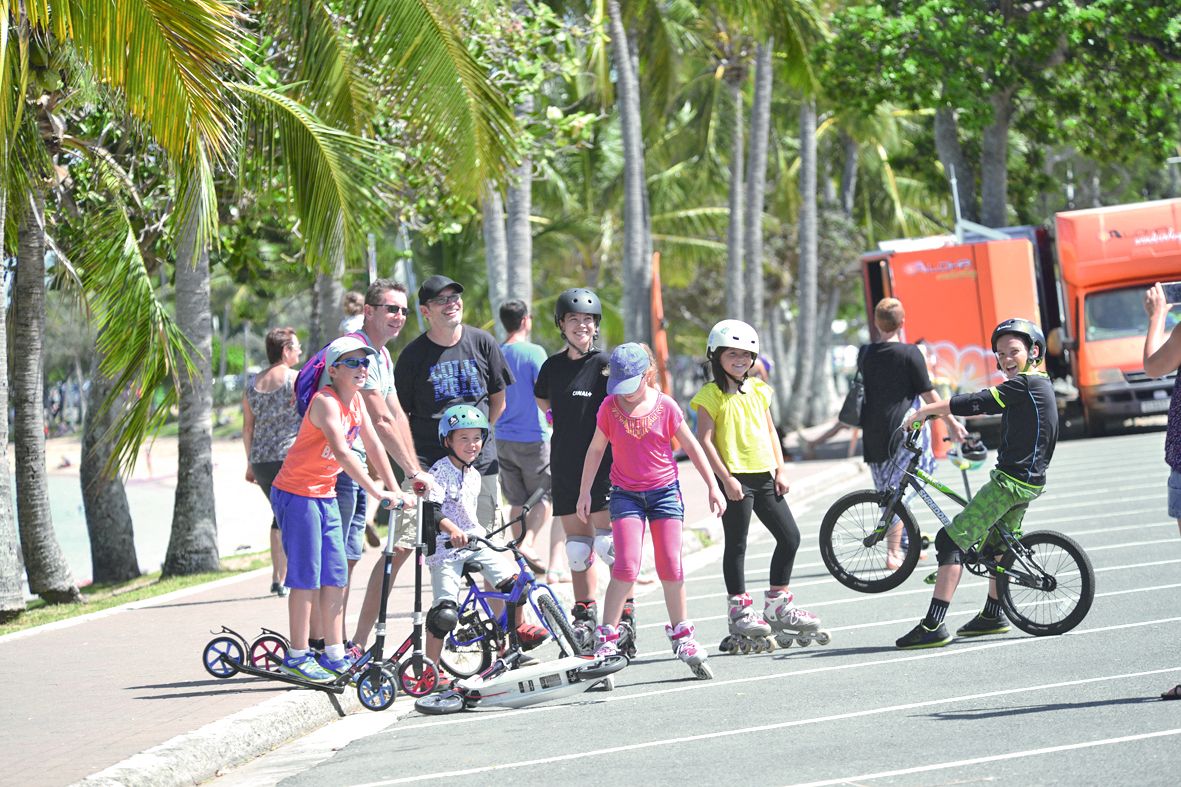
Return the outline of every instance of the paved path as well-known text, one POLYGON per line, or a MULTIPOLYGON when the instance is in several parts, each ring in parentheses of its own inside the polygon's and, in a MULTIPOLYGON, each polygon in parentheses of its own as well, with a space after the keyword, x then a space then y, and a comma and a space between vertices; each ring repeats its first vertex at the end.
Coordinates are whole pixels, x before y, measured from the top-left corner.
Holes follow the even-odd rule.
MULTIPOLYGON (((0 658, 36 677, 12 683, 0 708, 0 728, 7 742, 0 785, 65 784, 107 770, 91 783, 193 784, 335 719, 338 712, 325 693, 290 690, 283 685, 240 675, 228 680, 213 679, 202 669, 200 657, 206 643, 223 624, 253 638, 261 626, 286 631, 286 603, 268 594, 269 568, 196 588, 0 638, 0 658)), ((863 470, 860 462, 834 459, 793 464, 793 500, 820 493, 863 470)), ((391 640, 398 643, 408 633, 413 573, 404 570, 391 599, 391 640)), ((681 464, 688 523, 709 524, 703 483, 688 463, 681 464)), ((353 593, 359 600, 377 551, 368 551, 359 567, 353 593)), ((358 708, 353 691, 340 698, 345 711, 358 708)), ((840 457, 844 447, 832 446, 840 457)))

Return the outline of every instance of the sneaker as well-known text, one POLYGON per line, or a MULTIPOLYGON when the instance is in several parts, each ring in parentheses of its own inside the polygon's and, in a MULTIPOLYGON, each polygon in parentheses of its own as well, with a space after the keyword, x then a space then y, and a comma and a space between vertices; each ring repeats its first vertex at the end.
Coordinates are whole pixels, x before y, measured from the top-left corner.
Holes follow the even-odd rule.
POLYGON ((921 621, 918 625, 902 638, 896 640, 896 647, 900 649, 916 649, 942 647, 951 642, 952 638, 948 632, 945 625, 941 623, 934 629, 928 629, 921 621))
POLYGON ((517 627, 516 631, 520 644, 522 650, 530 650, 542 644, 548 639, 549 635, 548 631, 544 628, 533 624, 524 623, 517 627))
POLYGON ((309 652, 296 658, 285 657, 279 668, 279 671, 295 677, 314 682, 325 683, 332 682, 337 676, 323 668, 309 652))
POLYGON ((357 663, 361 660, 365 653, 363 649, 353 641, 349 640, 346 644, 346 649, 345 653, 348 660, 353 663, 357 663))
POLYGON ((1002 616, 995 618, 986 617, 983 613, 978 613, 975 617, 956 630, 956 637, 970 637, 1009 633, 1010 627, 1006 619, 1002 616))
POLYGON ((333 674, 333 679, 349 671, 353 665, 353 661, 346 656, 338 660, 334 660, 330 658, 325 654, 317 654, 316 659, 317 663, 325 670, 333 674))
POLYGON ((288 593, 288 588, 279 582, 272 582, 270 589, 270 593, 282 598, 287 597, 288 593))

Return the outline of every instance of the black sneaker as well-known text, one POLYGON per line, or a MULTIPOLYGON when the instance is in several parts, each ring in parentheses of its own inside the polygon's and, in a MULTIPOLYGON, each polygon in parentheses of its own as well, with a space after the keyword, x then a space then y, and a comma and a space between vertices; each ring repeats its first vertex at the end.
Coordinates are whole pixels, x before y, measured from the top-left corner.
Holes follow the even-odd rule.
POLYGON ((909 633, 896 641, 896 647, 900 649, 917 649, 942 647, 950 643, 952 639, 944 624, 940 623, 936 629, 927 629, 921 621, 909 633))
POLYGON ((982 613, 978 613, 975 617, 956 630, 956 637, 972 637, 1008 633, 1011 628, 1003 615, 996 618, 987 617, 982 613))

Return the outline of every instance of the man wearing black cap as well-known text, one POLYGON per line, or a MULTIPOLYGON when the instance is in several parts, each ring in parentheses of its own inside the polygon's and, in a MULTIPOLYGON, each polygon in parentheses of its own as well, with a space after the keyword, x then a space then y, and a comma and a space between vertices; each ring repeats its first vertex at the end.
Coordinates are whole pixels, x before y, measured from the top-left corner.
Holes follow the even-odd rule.
MULTIPOLYGON (((484 413, 493 425, 505 409, 505 389, 515 381, 498 344, 489 332, 463 324, 462 285, 443 275, 432 275, 424 281, 418 291, 419 309, 429 325, 428 330, 405 347, 397 359, 394 376, 398 398, 409 419, 416 452, 422 467, 429 467, 447 454, 438 437, 439 417, 446 408, 455 404, 472 404, 484 413)), ((474 465, 484 478, 476 517, 487 528, 494 527, 498 501, 498 466, 494 440, 487 440, 474 465)))

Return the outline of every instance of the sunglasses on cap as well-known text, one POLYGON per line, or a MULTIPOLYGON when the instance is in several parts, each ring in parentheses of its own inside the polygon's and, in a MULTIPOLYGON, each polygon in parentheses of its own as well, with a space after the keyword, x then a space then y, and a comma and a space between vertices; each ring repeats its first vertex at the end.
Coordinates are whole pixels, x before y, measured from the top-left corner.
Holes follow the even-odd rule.
POLYGON ((385 309, 386 312, 390 314, 400 314, 404 316, 408 315, 409 311, 408 307, 391 304, 372 304, 368 304, 376 309, 385 309))
POLYGON ((369 364, 369 357, 363 357, 361 358, 349 358, 339 359, 331 364, 334 366, 344 366, 351 369, 364 368, 368 368, 369 364))
POLYGON ((427 303, 438 306, 443 306, 453 304, 461 300, 461 295, 457 293, 444 296, 438 296, 428 299, 427 303))

